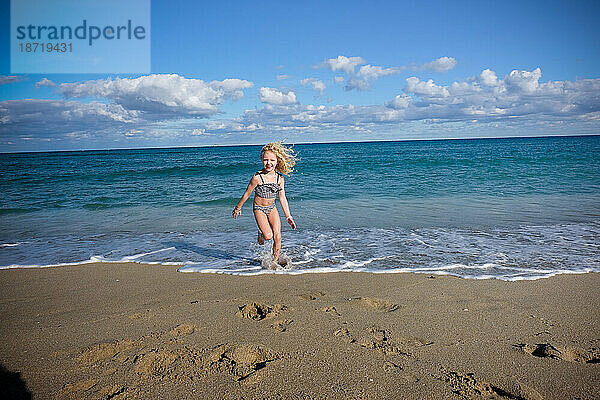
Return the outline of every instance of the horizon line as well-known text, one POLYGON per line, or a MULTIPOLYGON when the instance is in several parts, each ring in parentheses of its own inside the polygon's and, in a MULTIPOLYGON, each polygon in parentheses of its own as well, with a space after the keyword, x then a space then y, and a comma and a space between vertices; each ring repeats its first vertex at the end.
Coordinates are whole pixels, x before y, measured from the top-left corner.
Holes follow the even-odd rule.
MULTIPOLYGON (((541 135, 525 136, 471 137, 420 138, 383 140, 358 140, 320 141, 289 143, 293 146, 298 145, 323 144, 365 143, 374 143, 422 141, 437 141, 460 140, 502 139, 534 138, 567 137, 600 136, 600 133, 594 133, 590 134, 541 135)), ((107 151, 138 150, 169 149, 204 148, 219 147, 232 147, 255 146, 263 146, 265 143, 243 143, 239 144, 218 144, 190 145, 157 147, 153 146, 149 147, 112 148, 57 150, 37 150, 5 152, 0 152, 0 154, 16 154, 39 153, 84 152, 107 151)), ((285 142, 284 138, 281 142, 285 142)))

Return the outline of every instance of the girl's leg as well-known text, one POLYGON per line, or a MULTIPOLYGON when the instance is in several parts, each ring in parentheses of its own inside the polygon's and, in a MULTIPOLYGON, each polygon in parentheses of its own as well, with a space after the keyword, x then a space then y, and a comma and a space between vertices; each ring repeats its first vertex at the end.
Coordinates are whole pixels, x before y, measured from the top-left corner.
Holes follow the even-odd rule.
MULTIPOLYGON (((269 222, 267 215, 263 212, 259 210, 254 210, 254 214, 258 228, 262 233, 264 239, 269 241, 273 236, 273 234, 269 222)), ((263 243, 258 242, 261 244, 265 244, 263 239, 263 243)))
POLYGON ((257 239, 257 243, 262 246, 263 244, 264 246, 265 240, 261 230, 259 228, 258 230, 257 239))
POLYGON ((280 217, 276 208, 274 208, 270 213, 268 217, 268 221, 272 229, 273 235, 273 261, 277 263, 278 261, 281 249, 281 222, 280 217))

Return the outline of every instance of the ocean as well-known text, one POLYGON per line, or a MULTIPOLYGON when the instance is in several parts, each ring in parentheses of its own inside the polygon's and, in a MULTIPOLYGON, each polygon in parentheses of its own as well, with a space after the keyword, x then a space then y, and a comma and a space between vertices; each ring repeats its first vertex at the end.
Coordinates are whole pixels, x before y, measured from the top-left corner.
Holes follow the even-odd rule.
POLYGON ((330 272, 336 271, 411 272, 452 275, 466 278, 515 280, 544 278, 558 274, 600 271, 600 136, 556 137, 383 142, 319 144, 301 144, 293 146, 300 159, 293 174, 286 178, 286 194, 298 228, 294 231, 282 220, 283 252, 292 262, 285 268, 271 270, 261 267, 270 253, 270 243, 260 247, 256 242, 257 229, 252 212, 252 198, 244 204, 242 215, 235 221, 230 215, 252 176, 261 167, 259 146, 150 149, 0 154, 1 193, 0 208, 0 268, 30 268, 87 263, 96 261, 177 264, 180 272, 209 272, 235 274, 330 272))

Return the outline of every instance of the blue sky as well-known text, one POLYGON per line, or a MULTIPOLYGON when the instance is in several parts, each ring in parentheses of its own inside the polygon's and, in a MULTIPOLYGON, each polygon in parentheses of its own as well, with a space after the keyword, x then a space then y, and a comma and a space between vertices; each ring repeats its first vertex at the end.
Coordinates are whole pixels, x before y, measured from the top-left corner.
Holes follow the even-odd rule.
POLYGON ((1 2, 0 53, 0 152, 40 150, 94 149, 259 143, 284 139, 291 143, 356 140, 382 140, 587 134, 600 134, 600 12, 600 2, 507 1, 503 2, 449 1, 395 2, 390 1, 246 2, 151 1, 151 68, 148 74, 15 74, 10 71, 10 2, 1 2))

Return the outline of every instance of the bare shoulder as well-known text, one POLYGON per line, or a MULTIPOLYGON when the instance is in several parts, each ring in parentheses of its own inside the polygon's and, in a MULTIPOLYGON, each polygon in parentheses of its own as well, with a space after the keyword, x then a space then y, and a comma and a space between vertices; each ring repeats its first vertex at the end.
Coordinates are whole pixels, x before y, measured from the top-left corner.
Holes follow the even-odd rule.
POLYGON ((259 183, 260 183, 260 178, 258 173, 257 173, 255 174, 254 174, 250 181, 251 184, 256 185, 259 183))

